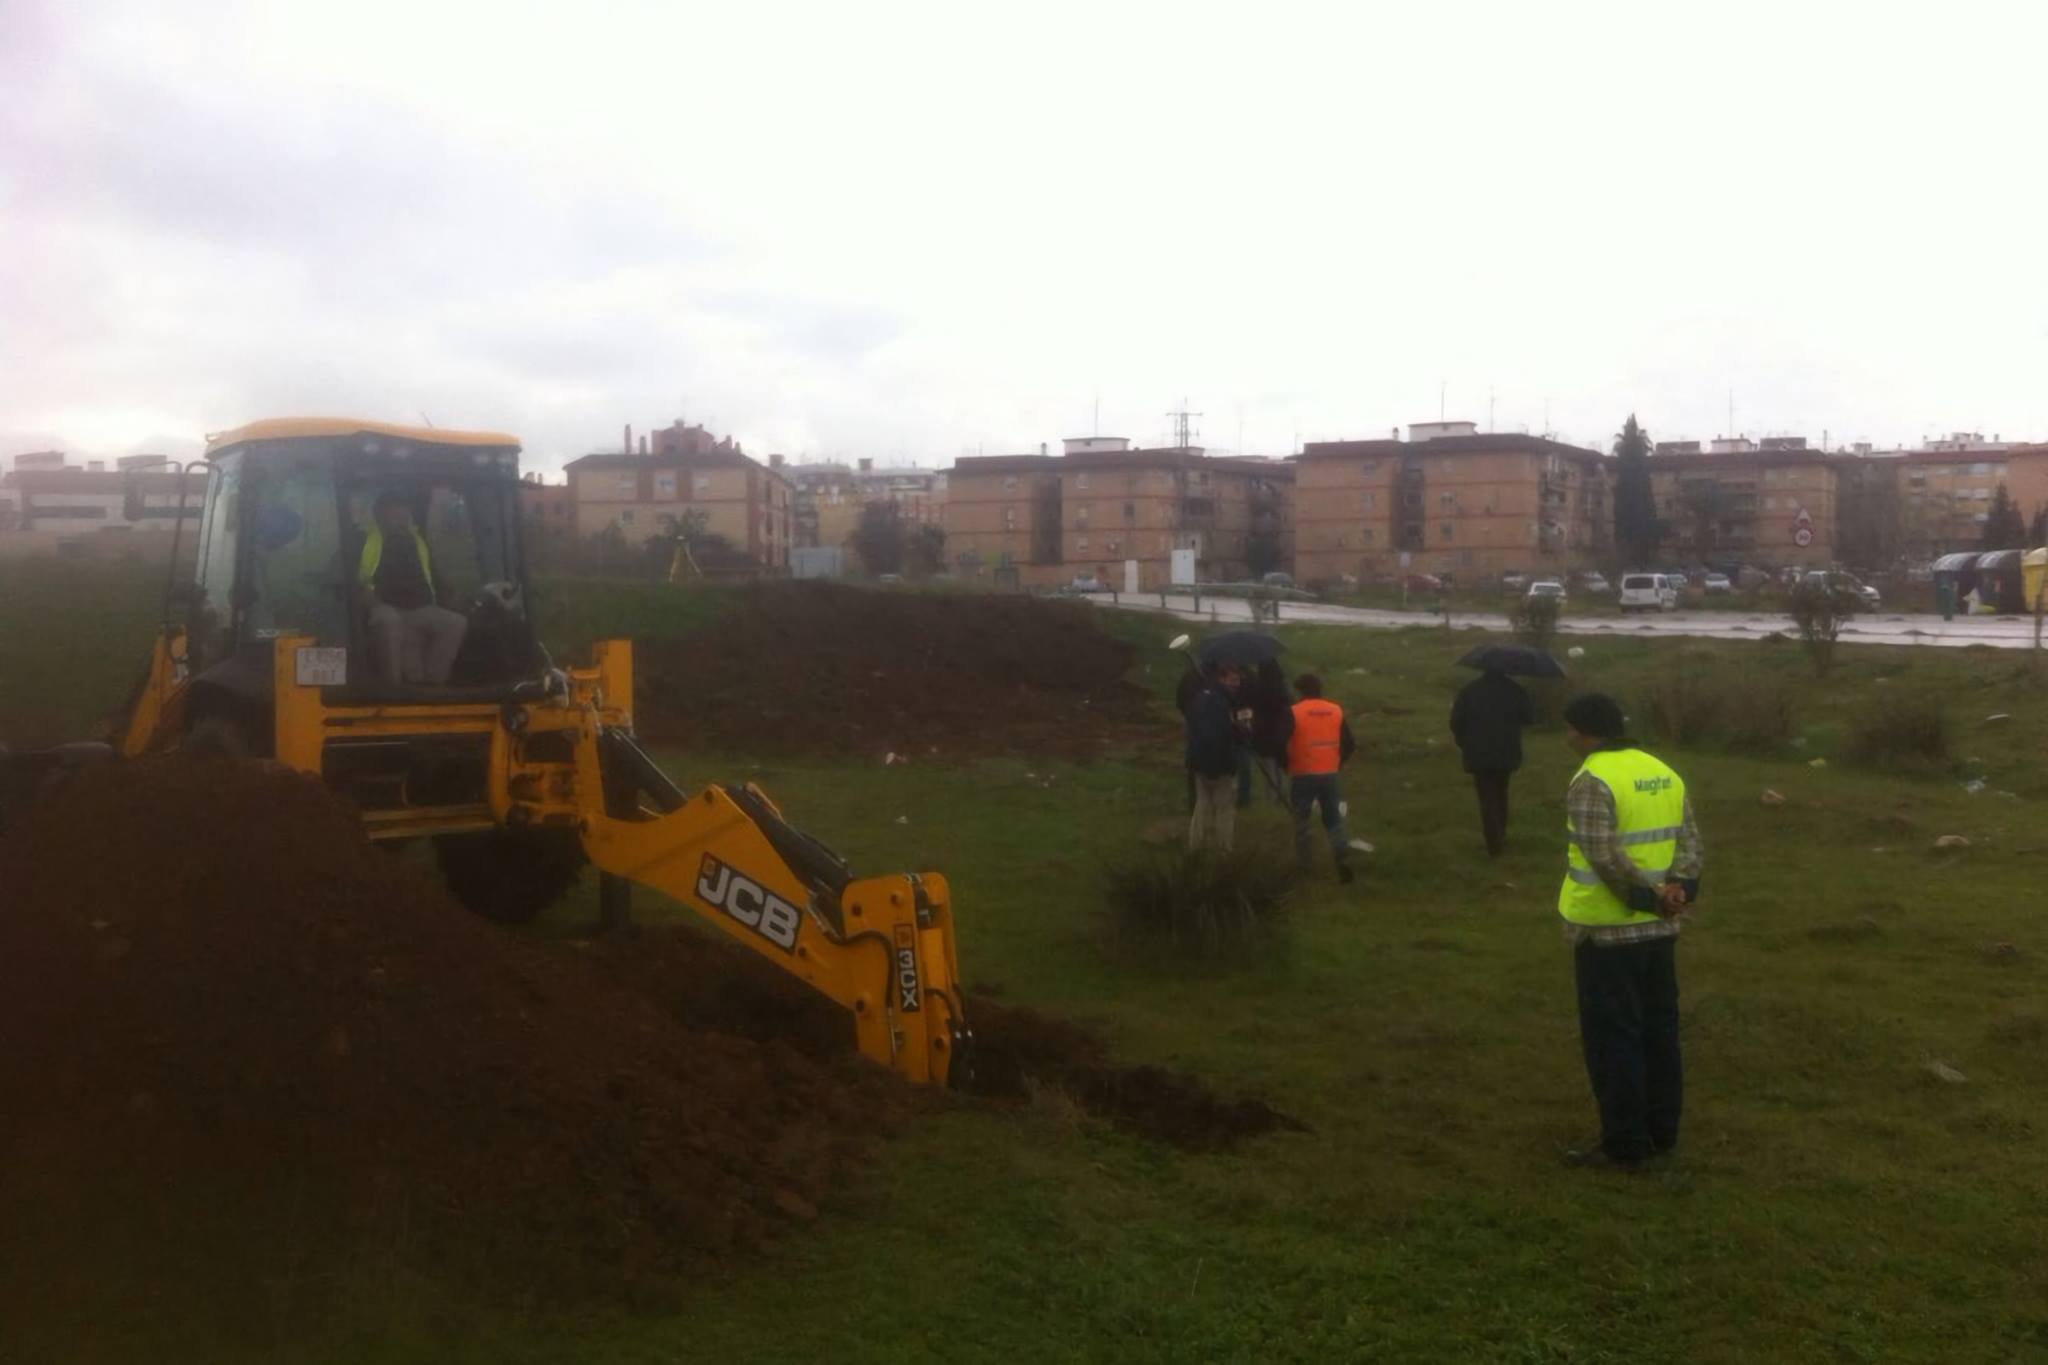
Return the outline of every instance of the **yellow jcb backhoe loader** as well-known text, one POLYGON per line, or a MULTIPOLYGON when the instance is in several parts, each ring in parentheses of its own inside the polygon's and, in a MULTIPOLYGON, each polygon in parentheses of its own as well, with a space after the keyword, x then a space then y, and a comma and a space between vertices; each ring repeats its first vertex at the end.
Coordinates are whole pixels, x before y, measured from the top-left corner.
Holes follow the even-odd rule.
POLYGON ((860 1051, 915 1082, 963 1082, 972 1040, 961 1004, 949 887, 939 873, 854 878, 843 860, 797 828, 752 784, 681 791, 634 738, 632 655, 627 641, 599 642, 589 668, 556 667, 536 637, 521 542, 517 438, 336 419, 264 420, 212 438, 186 480, 203 500, 194 582, 182 583, 175 554, 163 628, 124 723, 112 740, 13 755, 0 765, 0 802, 46 787, 78 764, 176 749, 272 760, 314 775, 357 807, 372 840, 430 839, 451 892, 476 911, 505 923, 529 920, 569 888, 586 860, 598 868, 604 918, 622 923, 633 884, 666 894, 851 1012, 860 1051), (391 608, 387 561, 430 599, 391 608))

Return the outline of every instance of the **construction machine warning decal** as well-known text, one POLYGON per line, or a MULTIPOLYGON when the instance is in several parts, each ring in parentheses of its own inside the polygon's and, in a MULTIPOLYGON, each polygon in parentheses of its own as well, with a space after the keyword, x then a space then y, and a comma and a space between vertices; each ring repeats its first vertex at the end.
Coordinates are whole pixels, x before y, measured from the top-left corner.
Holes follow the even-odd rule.
POLYGON ((801 921, 798 908, 707 853, 702 859, 696 893, 704 900, 785 952, 794 953, 801 921))
POLYGON ((915 950, 914 930, 908 924, 898 924, 895 928, 895 969, 899 1003, 898 1008, 900 1013, 918 1013, 921 1008, 921 978, 915 950))

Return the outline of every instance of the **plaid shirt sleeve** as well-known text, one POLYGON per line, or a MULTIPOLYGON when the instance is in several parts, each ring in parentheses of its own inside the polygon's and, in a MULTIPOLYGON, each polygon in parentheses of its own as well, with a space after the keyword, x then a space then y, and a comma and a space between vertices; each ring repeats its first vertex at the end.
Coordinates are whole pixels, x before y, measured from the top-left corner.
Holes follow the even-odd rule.
POLYGON ((1676 841, 1673 863, 1668 875, 1671 879, 1691 882, 1699 880, 1703 863, 1704 850, 1690 795, 1685 797, 1681 829, 1676 841))
POLYGON ((1605 782, 1589 773, 1582 773, 1569 785, 1567 796, 1567 807, 1572 839, 1595 872, 1616 896, 1628 903, 1631 890, 1640 887, 1654 888, 1662 884, 1649 876, 1625 853, 1619 837, 1617 812, 1612 792, 1605 782))

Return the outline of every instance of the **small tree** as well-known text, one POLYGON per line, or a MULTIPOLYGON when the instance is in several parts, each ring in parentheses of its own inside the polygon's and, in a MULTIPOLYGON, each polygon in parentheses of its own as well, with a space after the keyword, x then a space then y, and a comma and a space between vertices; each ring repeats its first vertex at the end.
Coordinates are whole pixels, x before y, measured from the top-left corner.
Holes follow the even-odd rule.
POLYGON ((1825 676, 1831 669, 1834 651, 1841 628, 1854 614, 1858 602, 1853 593, 1835 586, 1823 575, 1799 582, 1792 595, 1791 613, 1801 639, 1818 675, 1825 676))
POLYGON ((2027 548, 2037 548, 2048 544, 2048 503, 2044 503, 2037 507, 2028 525, 2027 540, 2027 548))
POLYGON ((1655 555, 1664 530, 1658 518, 1648 459, 1651 440, 1631 413, 1613 449, 1617 459, 1613 510, 1615 542, 1624 556, 1625 567, 1645 568, 1655 555))
POLYGON ((850 538, 857 554, 870 574, 901 573, 905 557, 907 536, 899 508, 891 501, 876 501, 863 505, 858 522, 850 538))
POLYGON ((1278 530, 1271 528, 1256 528, 1247 533, 1245 554, 1248 572, 1253 579, 1261 579, 1265 573, 1281 569, 1281 542, 1278 530))
POLYGON ((945 564, 945 531, 937 525, 923 524, 910 536, 906 548, 906 557, 914 572, 925 575, 939 571, 945 564))
POLYGON ((2025 548, 2028 536, 2028 528, 2025 520, 2011 498, 2006 486, 2001 482, 1994 492, 1983 528, 1981 547, 1987 551, 2025 548))
POLYGON ((1545 596, 1523 596, 1509 614, 1510 623, 1516 637, 1520 642, 1538 649, 1547 649, 1555 635, 1559 613, 1558 598, 1545 596))

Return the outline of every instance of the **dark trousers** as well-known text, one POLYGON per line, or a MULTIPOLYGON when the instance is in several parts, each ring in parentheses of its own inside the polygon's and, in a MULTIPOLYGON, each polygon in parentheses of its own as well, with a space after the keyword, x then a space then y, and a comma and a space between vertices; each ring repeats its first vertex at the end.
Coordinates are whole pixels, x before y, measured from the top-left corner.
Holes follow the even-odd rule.
POLYGON ((1497 856, 1503 851, 1508 822, 1510 770, 1486 770, 1472 773, 1479 809, 1483 837, 1489 856, 1497 856))
POLYGON ((1575 971, 1585 1064, 1601 1117, 1603 1151, 1618 1160, 1637 1160, 1677 1144, 1683 1094, 1674 936, 1644 942, 1603 947, 1584 942, 1575 949, 1575 971))
POLYGON ((1299 868, 1305 872, 1311 865, 1312 836, 1311 817, 1315 807, 1320 806, 1321 823, 1336 866, 1342 868, 1347 864, 1348 843, 1341 811, 1341 800, 1337 775, 1333 774, 1291 776, 1289 787, 1295 834, 1296 861, 1299 868))

